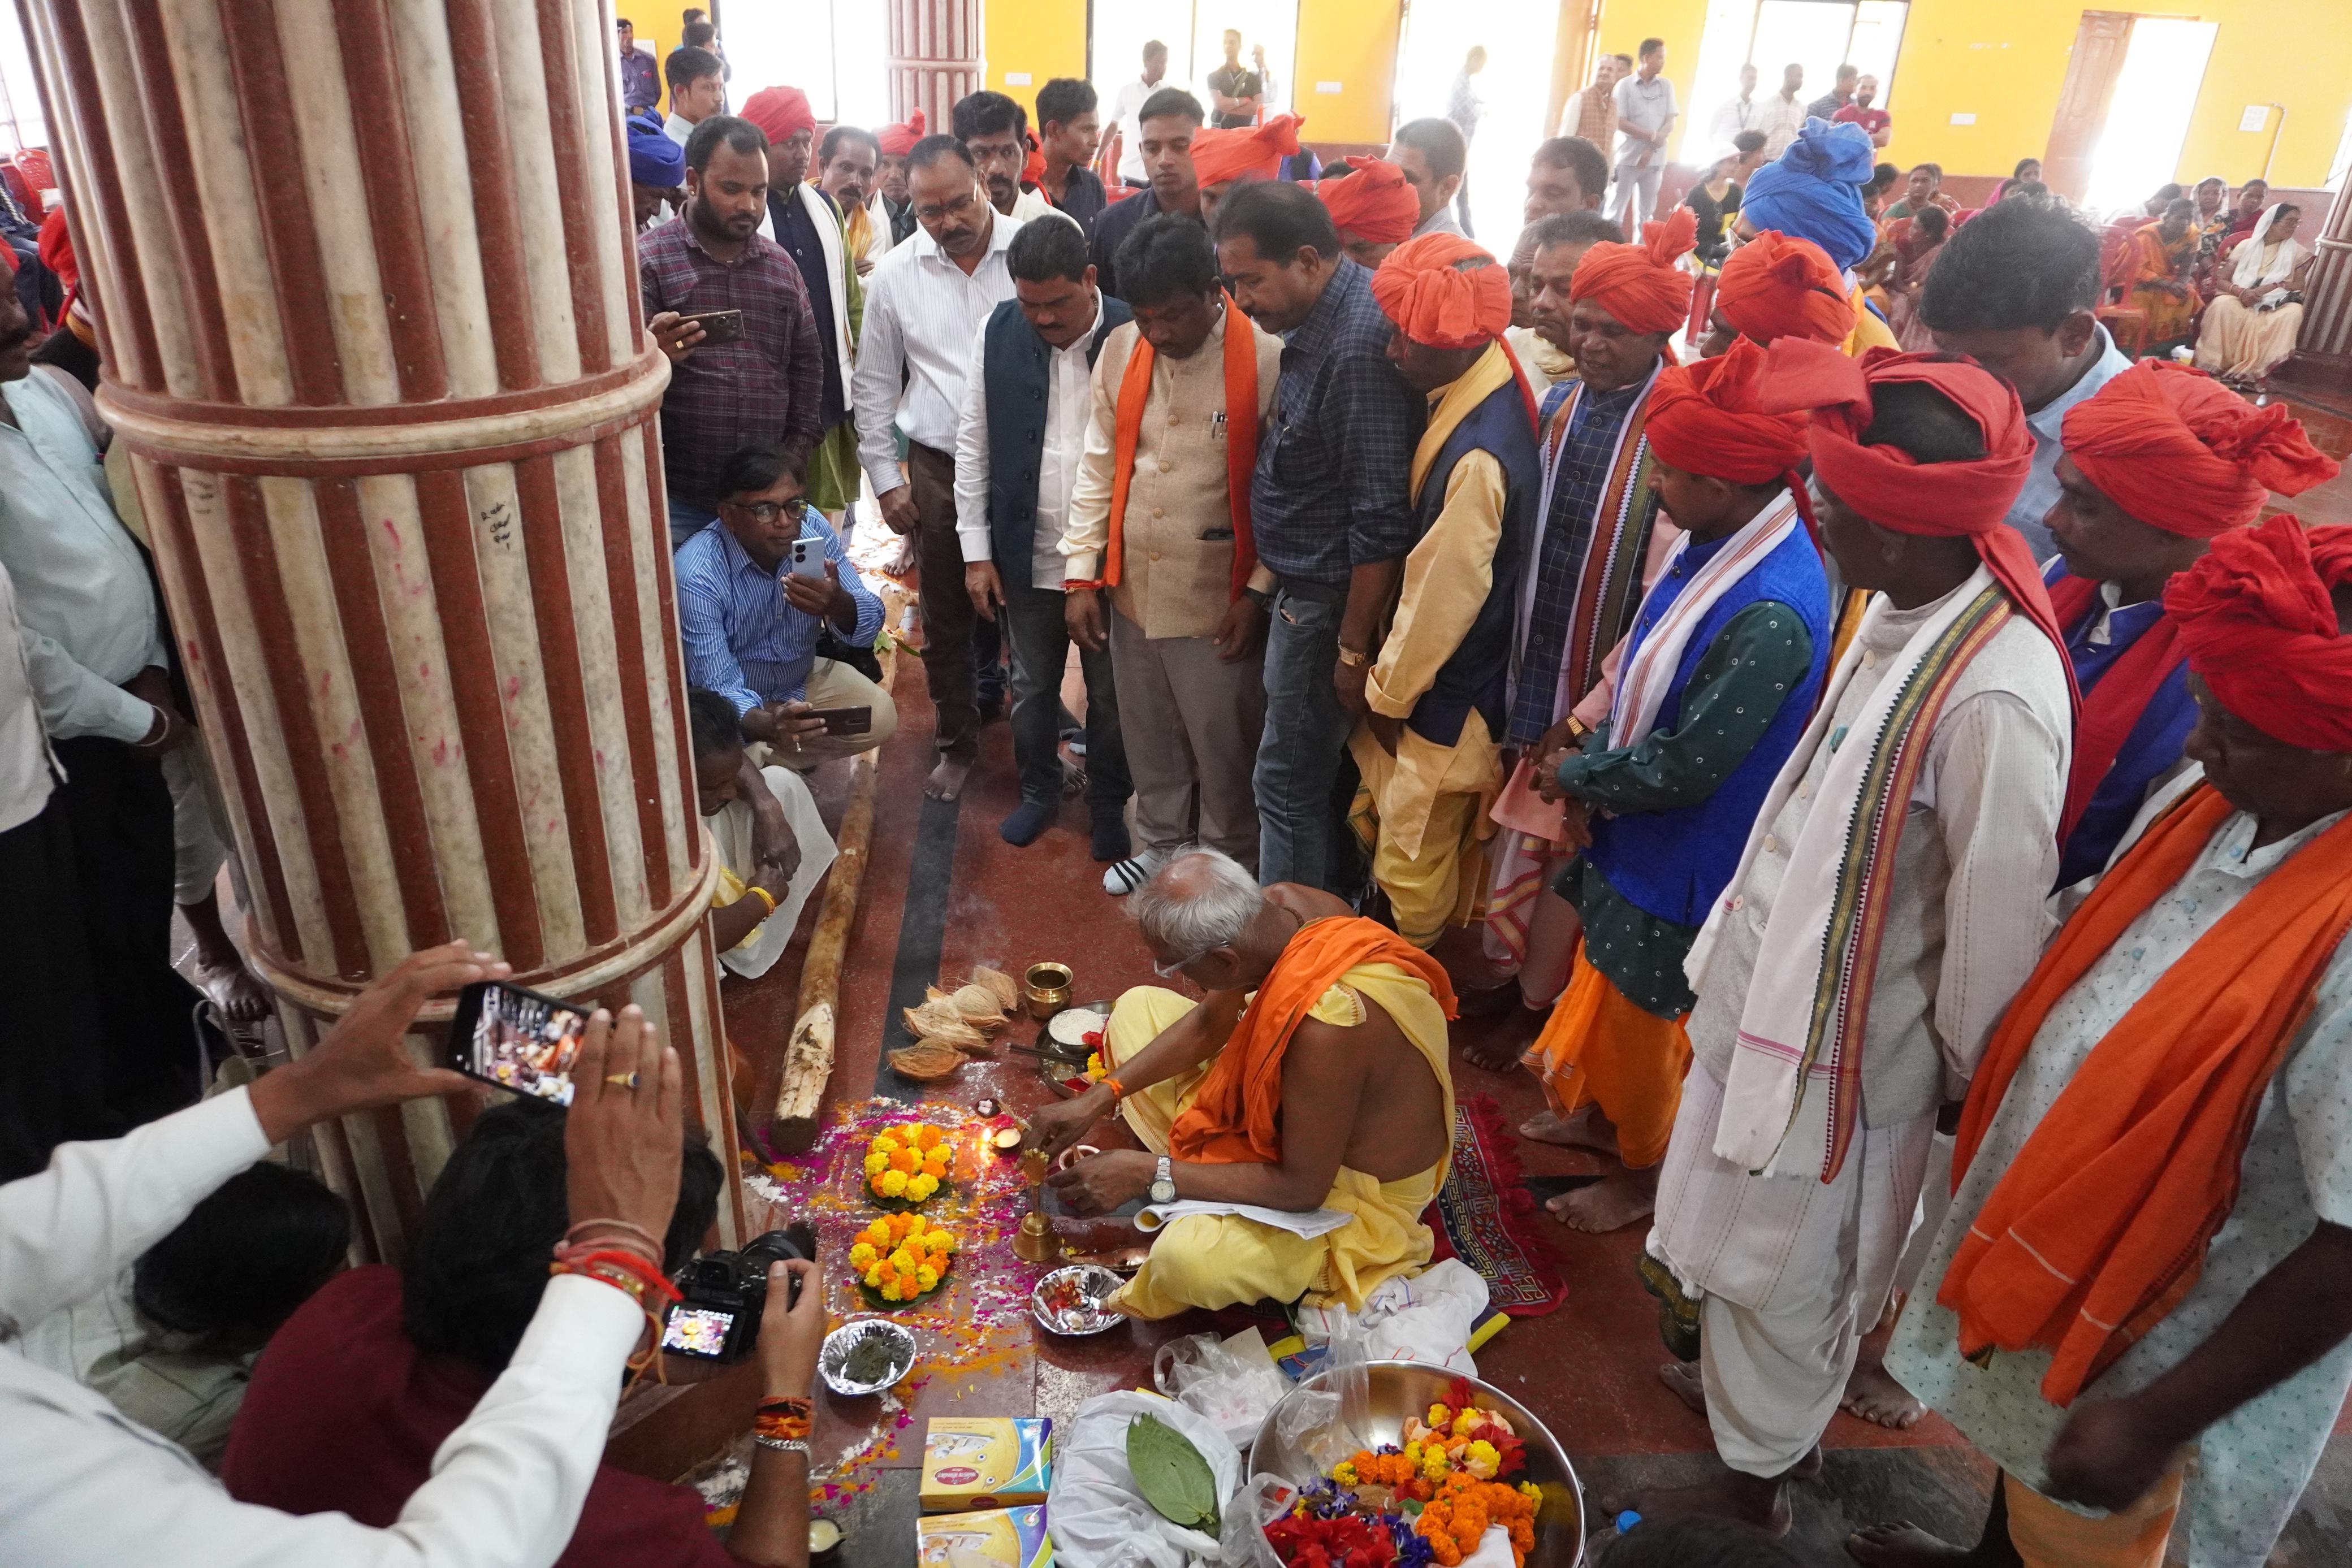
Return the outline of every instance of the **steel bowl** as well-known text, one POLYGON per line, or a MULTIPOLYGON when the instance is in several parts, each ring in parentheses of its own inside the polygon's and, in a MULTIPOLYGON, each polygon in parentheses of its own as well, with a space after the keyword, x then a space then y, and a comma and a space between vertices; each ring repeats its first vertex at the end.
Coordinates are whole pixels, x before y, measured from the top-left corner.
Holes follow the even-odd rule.
MULTIPOLYGON (((1527 1568, 1579 1568, 1584 1558, 1585 1524, 1580 1487, 1565 1452, 1542 1422, 1509 1395, 1475 1378, 1465 1379, 1476 1407, 1502 1416, 1526 1446, 1526 1479, 1544 1493, 1537 1515, 1535 1545, 1527 1559, 1527 1568)), ((1369 1364, 1369 1430, 1361 1435, 1376 1444, 1402 1444, 1404 1421, 1424 1416, 1431 1404, 1444 1402, 1457 1374, 1423 1364, 1379 1360, 1369 1364)), ((1331 1374, 1318 1371, 1304 1378, 1267 1416, 1256 1436, 1247 1466, 1252 1472, 1276 1475, 1296 1481, 1316 1475, 1314 1461, 1280 1441, 1276 1435, 1286 1407, 1304 1392, 1325 1387, 1331 1374)))
POLYGON ((828 1334, 821 1347, 819 1371, 830 1390, 845 1397, 859 1397, 878 1393, 902 1380, 913 1368, 917 1348, 914 1335, 900 1323, 883 1318, 868 1318, 851 1321, 828 1334), (890 1374, 879 1382, 861 1384, 851 1381, 845 1374, 848 1354, 860 1342, 872 1336, 886 1339, 893 1349, 890 1374))
POLYGON ((1127 1321, 1124 1314, 1096 1310, 1080 1312, 1066 1319, 1048 1310, 1045 1298, 1048 1287, 1066 1278, 1076 1281, 1091 1299, 1099 1301, 1117 1291, 1125 1281, 1108 1267, 1093 1264, 1074 1264, 1052 1270, 1040 1279, 1032 1294, 1033 1315, 1040 1325, 1058 1336, 1082 1337, 1107 1332, 1127 1321))

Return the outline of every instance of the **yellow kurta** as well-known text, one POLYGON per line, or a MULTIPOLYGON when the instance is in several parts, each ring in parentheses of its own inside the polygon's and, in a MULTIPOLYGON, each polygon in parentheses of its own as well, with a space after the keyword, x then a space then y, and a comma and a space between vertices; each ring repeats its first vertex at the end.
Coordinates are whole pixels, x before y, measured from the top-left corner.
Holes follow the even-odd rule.
MULTIPOLYGON (((1426 949, 1449 925, 1466 919, 1485 880, 1477 843, 1493 827, 1486 810, 1504 782, 1498 745, 1475 710, 1452 746, 1439 746, 1405 727, 1392 758, 1365 725, 1359 725, 1349 744, 1362 779, 1355 815, 1372 856, 1372 877, 1389 897, 1399 933, 1426 949)), ((1474 449, 1455 463, 1447 476, 1444 506, 1405 561, 1400 601, 1367 682, 1367 705, 1376 715, 1407 718, 1474 625, 1492 589, 1494 554, 1501 536, 1507 486, 1500 465, 1491 453, 1474 449)), ((1511 379, 1510 359, 1497 343, 1460 379, 1440 392, 1411 467, 1412 495, 1416 505, 1439 454, 1464 417, 1511 379)))
POLYGON ((1882 347, 1899 350, 1900 345, 1891 328, 1866 306, 1864 293, 1858 287, 1850 294, 1850 301, 1855 316, 1855 326, 1842 346, 1843 351, 1850 357, 1858 358, 1872 348, 1882 347))
MULTIPOLYGON (((1448 1153, 1423 1173, 1387 1183, 1342 1166, 1320 1207, 1349 1212, 1349 1223, 1314 1239, 1235 1216, 1184 1216, 1154 1235, 1149 1261, 1110 1302, 1135 1317, 1164 1318, 1195 1307, 1213 1309, 1260 1301, 1339 1302, 1359 1312, 1370 1292, 1390 1278, 1419 1272, 1433 1253, 1433 1235, 1420 1219, 1442 1183, 1450 1161, 1454 1106, 1444 1014, 1425 985, 1391 964, 1370 964, 1352 968, 1309 1009, 1313 1019, 1343 1028, 1362 1022, 1367 1005, 1380 1007, 1424 1058, 1441 1086, 1448 1153)), ((1178 993, 1160 987, 1139 987, 1121 995, 1106 1026, 1103 1052, 1115 1070, 1198 1004, 1178 993)), ((1207 1071, 1206 1065, 1126 1097, 1120 1113, 1149 1150, 1165 1155, 1173 1122, 1189 1107, 1207 1071)))

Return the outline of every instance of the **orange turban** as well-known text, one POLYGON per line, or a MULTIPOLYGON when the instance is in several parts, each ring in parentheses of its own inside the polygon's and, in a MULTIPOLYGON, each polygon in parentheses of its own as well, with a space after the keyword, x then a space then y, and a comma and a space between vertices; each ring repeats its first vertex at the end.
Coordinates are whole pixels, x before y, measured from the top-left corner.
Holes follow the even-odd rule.
POLYGON ((1688 207, 1677 207, 1666 221, 1644 224, 1640 246, 1605 241, 1592 246, 1579 262, 1570 285, 1571 302, 1590 298, 1631 330, 1637 332, 1670 332, 1681 327, 1687 318, 1693 278, 1675 265, 1680 256, 1695 248, 1696 217, 1688 207))
POLYGON ((1202 130, 1192 140, 1191 153, 1198 184, 1204 187, 1223 184, 1249 174, 1270 180, 1277 176, 1282 160, 1298 151, 1297 129, 1304 123, 1302 118, 1284 113, 1254 127, 1202 130))
POLYGON ((2315 449, 2283 402, 2257 408, 2203 373, 2170 361, 2143 360, 2105 383, 2095 395, 2067 411, 2063 423, 2063 449, 2092 484, 2134 518, 2183 537, 2207 539, 2259 519, 2271 490, 2292 496, 2338 475, 2338 465, 2315 449))
POLYGON ((1312 189, 1328 210, 1336 228, 1370 245, 1401 244, 1409 238, 1419 221, 1419 199, 1398 165, 1357 154, 1344 160, 1349 174, 1318 181, 1312 189))
POLYGON ((1737 332, 1764 344, 1786 336, 1841 346, 1854 329, 1855 319, 1841 272, 1822 248, 1811 241, 1768 230, 1733 251, 1721 267, 1717 287, 1716 306, 1737 332))
POLYGON ((1499 337, 1510 324, 1511 299, 1507 268, 1475 243, 1455 234, 1433 233, 1401 244, 1374 272, 1370 286, 1377 302, 1401 332, 1412 341, 1440 349, 1477 348, 1499 337))
POLYGON ((1046 161, 1034 131, 1024 132, 1026 154, 1020 180, 1021 184, 1034 189, 1042 182, 1046 171, 1046 161))
POLYGON ((2352 585, 2352 527, 2305 528, 2291 515, 2279 514, 2256 528, 2231 530, 2216 538, 2208 554, 2171 581, 2164 595, 2164 612, 2177 624, 2190 668, 2206 680, 2223 707, 2291 747, 2323 752, 2352 752, 2352 637, 2342 633, 2330 593, 2352 585))
POLYGON ((771 86, 752 94, 740 110, 740 116, 761 131, 772 146, 782 142, 804 131, 813 131, 816 122, 811 104, 803 90, 788 86, 771 86))
POLYGON ((924 137, 927 124, 924 111, 919 108, 910 114, 907 121, 882 127, 876 132, 881 156, 903 157, 910 153, 915 144, 924 137))
POLYGON ((1792 473, 1808 454, 1808 420, 1802 413, 1766 412, 1759 407, 1757 394, 1767 359, 1763 348, 1741 338, 1725 355, 1661 371, 1646 405, 1646 434, 1659 458, 1674 467, 1744 485, 1760 485, 1777 479, 1787 479, 1803 505, 1804 486, 1792 473))

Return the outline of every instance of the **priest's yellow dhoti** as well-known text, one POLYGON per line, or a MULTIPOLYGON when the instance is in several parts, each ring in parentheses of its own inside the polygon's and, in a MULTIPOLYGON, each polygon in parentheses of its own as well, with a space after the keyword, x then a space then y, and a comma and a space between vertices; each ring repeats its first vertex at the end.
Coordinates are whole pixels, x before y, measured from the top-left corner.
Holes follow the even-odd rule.
MULTIPOLYGON (((1424 1172, 1389 1183, 1343 1166, 1321 1206, 1352 1215, 1348 1224, 1314 1239, 1235 1216, 1185 1216, 1153 1235, 1149 1260, 1109 1304, 1136 1317, 1161 1319, 1195 1307, 1213 1309, 1259 1301, 1338 1302, 1360 1311, 1370 1292, 1389 1278, 1418 1272, 1432 1258, 1434 1236, 1420 1219, 1443 1181, 1450 1157, 1454 1107, 1444 1014, 1426 986, 1391 964, 1354 967, 1314 1005, 1310 1017, 1345 1028, 1363 1021, 1367 1004, 1381 1008, 1428 1061, 1442 1088, 1449 1155, 1424 1172)), ((1164 987, 1139 987, 1121 995, 1106 1025, 1103 1050, 1114 1071, 1198 1004, 1164 987)), ((1207 1071, 1206 1065, 1125 1097, 1119 1112, 1147 1149, 1164 1155, 1175 1120, 1189 1107, 1207 1071)))

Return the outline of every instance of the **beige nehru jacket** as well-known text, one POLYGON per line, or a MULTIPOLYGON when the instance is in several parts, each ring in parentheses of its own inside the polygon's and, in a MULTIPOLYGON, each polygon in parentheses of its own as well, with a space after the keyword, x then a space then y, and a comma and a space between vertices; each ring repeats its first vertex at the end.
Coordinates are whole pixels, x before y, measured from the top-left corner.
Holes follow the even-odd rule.
MULTIPOLYGON (((1123 558, 1113 605, 1150 639, 1213 636, 1232 600, 1233 528, 1228 488, 1223 333, 1235 325, 1253 332, 1257 352, 1257 407, 1249 414, 1262 430, 1274 403, 1282 342, 1229 308, 1201 349, 1185 361, 1155 355, 1122 525, 1123 558)), ((1093 372, 1091 420, 1061 544, 1073 582, 1099 579, 1112 486, 1116 406, 1139 329, 1129 322, 1108 337, 1093 372)))

